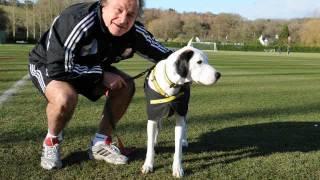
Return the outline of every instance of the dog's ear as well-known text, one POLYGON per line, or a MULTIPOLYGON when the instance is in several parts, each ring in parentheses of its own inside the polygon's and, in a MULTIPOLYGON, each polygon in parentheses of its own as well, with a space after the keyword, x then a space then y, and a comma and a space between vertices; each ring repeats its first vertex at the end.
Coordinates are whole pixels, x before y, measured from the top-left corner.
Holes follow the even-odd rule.
POLYGON ((178 58, 176 62, 176 70, 179 75, 184 78, 186 78, 188 74, 189 65, 189 61, 192 57, 194 54, 195 53, 191 50, 187 50, 183 52, 178 56, 178 58))

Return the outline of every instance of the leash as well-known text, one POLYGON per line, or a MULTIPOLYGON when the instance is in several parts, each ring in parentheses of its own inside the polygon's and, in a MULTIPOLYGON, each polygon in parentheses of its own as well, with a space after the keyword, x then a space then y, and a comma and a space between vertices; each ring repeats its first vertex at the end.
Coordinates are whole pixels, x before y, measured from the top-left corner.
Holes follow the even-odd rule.
MULTIPOLYGON (((133 155, 136 149, 135 147, 127 148, 124 145, 124 144, 121 139, 119 135, 117 135, 114 131, 113 133, 117 139, 117 143, 120 151, 121 153, 122 154, 128 157, 133 155)), ((114 121, 112 112, 111 107, 111 99, 108 99, 106 102, 106 113, 109 119, 110 124, 113 130, 116 130, 115 122, 114 121)), ((105 94, 107 98, 109 98, 108 93, 108 92, 105 94)))
MULTIPOLYGON (((135 147, 131 148, 125 148, 125 147, 120 137, 120 136, 115 133, 114 133, 117 139, 118 145, 118 146, 122 154, 126 156, 129 156, 134 153, 135 149, 135 147)), ((106 113, 110 122, 110 124, 113 130, 117 129, 114 121, 112 112, 111 107, 111 103, 112 105, 111 99, 109 99, 106 102, 106 113)), ((155 68, 156 64, 151 67, 140 73, 132 77, 125 79, 126 80, 134 80, 139 78, 153 70, 155 68)), ((109 98, 109 91, 106 91, 105 95, 108 99, 109 98)))
MULTIPOLYGON (((111 110, 111 104, 112 104, 110 99, 109 98, 106 103, 107 109, 106 108, 107 113, 106 113, 110 121, 111 126, 114 131, 116 129, 114 119, 113 121, 113 116, 111 110)), ((142 72, 132 77, 127 78, 124 80, 134 80, 139 78, 153 70, 155 68, 156 64, 154 65, 142 72)), ((109 91, 107 90, 105 94, 105 95, 108 99, 109 96, 109 91)))
POLYGON ((148 73, 154 69, 156 65, 157 64, 153 65, 153 66, 138 74, 132 77, 128 78, 128 80, 132 80, 137 79, 141 77, 147 73, 148 73))

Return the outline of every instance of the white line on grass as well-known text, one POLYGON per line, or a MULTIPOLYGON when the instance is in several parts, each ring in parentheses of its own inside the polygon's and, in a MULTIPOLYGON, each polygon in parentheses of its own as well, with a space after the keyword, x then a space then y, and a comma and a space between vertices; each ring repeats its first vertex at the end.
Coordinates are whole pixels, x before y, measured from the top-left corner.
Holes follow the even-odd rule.
POLYGON ((0 107, 2 106, 4 102, 8 100, 8 98, 9 98, 17 92, 20 87, 24 85, 29 78, 29 75, 28 74, 23 77, 23 78, 18 81, 13 85, 12 85, 10 89, 6 90, 0 97, 0 107))

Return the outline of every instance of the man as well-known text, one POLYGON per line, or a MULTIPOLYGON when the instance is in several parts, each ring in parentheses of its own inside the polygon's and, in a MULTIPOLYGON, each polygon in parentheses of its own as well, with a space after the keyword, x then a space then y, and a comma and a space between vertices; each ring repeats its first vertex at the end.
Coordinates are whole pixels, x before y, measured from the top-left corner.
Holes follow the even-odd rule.
POLYGON ((48 123, 48 132, 43 142, 43 151, 41 159, 41 166, 45 169, 61 168, 60 147, 63 138, 62 131, 72 116, 76 106, 79 93, 93 101, 97 100, 106 93, 108 97, 104 107, 101 121, 97 132, 93 138, 89 150, 89 157, 94 159, 101 160, 114 164, 126 164, 128 159, 119 152, 118 148, 111 144, 112 124, 117 122, 124 114, 133 96, 135 89, 134 83, 127 74, 110 65, 132 57, 135 52, 154 62, 164 59, 173 52, 157 42, 149 32, 145 30, 142 24, 136 21, 137 17, 142 12, 143 0, 101 0, 101 2, 76 4, 68 8, 55 18, 50 28, 42 37, 30 54, 29 72, 32 80, 35 85, 45 97, 47 101, 46 111, 48 123))

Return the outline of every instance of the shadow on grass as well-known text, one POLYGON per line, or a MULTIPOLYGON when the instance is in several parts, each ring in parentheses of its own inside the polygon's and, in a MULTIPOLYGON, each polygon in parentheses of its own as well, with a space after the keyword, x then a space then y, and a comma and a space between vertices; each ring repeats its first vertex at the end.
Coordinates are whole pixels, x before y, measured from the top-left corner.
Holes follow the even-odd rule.
POLYGON ((206 133, 200 136, 199 140, 193 143, 190 143, 188 149, 185 151, 192 153, 208 153, 211 155, 199 156, 199 157, 186 160, 187 162, 205 161, 200 168, 206 168, 219 163, 231 163, 243 159, 269 155, 275 153, 298 152, 307 152, 320 150, 320 126, 319 122, 276 122, 274 123, 266 123, 231 127, 212 132, 206 133), (213 155, 212 152, 217 152, 218 155, 213 155))
POLYGON ((62 159, 62 163, 64 167, 71 166, 75 164, 79 164, 85 161, 86 161, 90 160, 88 154, 88 152, 86 151, 75 151, 77 152, 73 152, 69 154, 69 155, 62 159))
POLYGON ((313 103, 301 105, 286 107, 285 107, 264 108, 245 111, 234 112, 217 114, 218 115, 210 114, 205 114, 190 116, 190 121, 188 121, 188 125, 193 124, 203 123, 203 122, 212 124, 216 121, 229 120, 235 121, 239 119, 248 118, 265 118, 270 119, 270 117, 275 116, 299 115, 303 115, 307 113, 317 113, 319 112, 320 102, 315 102, 317 103, 313 103))
POLYGON ((207 133, 202 135, 197 143, 194 147, 190 148, 194 151, 212 150, 217 151, 230 151, 248 148, 255 147, 255 150, 262 154, 268 154, 276 152, 288 152, 297 151, 306 152, 320 149, 320 126, 318 126, 318 122, 277 122, 273 123, 266 123, 242 126, 232 127, 227 128, 213 132, 207 133))
MULTIPOLYGON (((84 151, 78 151, 70 153, 69 155, 62 159, 62 162, 64 167, 71 166, 76 164, 80 164, 83 162, 91 160, 89 158, 88 151, 86 150, 84 151)), ((128 154, 129 161, 135 161, 143 159, 145 155, 145 149, 139 148, 134 148, 134 150, 129 156, 128 154)), ((128 148, 132 148, 130 147, 125 147, 128 148)))
MULTIPOLYGON (((205 132, 196 140, 188 145, 190 147, 185 150, 188 155, 184 158, 186 162, 199 162, 194 164, 202 169, 206 169, 215 164, 230 163, 243 159, 253 157, 258 157, 280 152, 296 152, 294 151, 305 152, 315 151, 320 150, 320 122, 291 122, 275 122, 238 126, 230 127, 210 132, 205 132), (200 155, 193 156, 192 153, 200 155), (319 127, 314 125, 319 123, 319 127)), ((220 121, 233 121, 229 124, 236 124, 233 122, 247 118, 269 119, 273 116, 289 115, 300 115, 317 112, 319 111, 319 103, 314 103, 309 105, 278 108, 266 108, 259 110, 245 111, 233 113, 209 114, 202 114, 198 116, 192 116, 188 122, 189 126, 205 126, 209 125, 213 127, 215 122, 220 121)), ((20 128, 4 133, 0 131, 0 143, 5 146, 13 146, 17 143, 32 141, 37 141, 40 145, 47 130, 36 128, 24 130, 20 128)), ((75 127, 70 127, 66 129, 66 136, 71 139, 74 138, 84 138, 90 140, 90 137, 96 132, 97 126, 83 126, 79 125, 75 127)), ((86 151, 75 151, 63 159, 65 166, 70 166, 89 160, 86 151)), ((121 127, 127 134, 134 133, 141 130, 145 131, 146 121, 137 121, 121 127)), ((156 147, 157 154, 170 153, 174 153, 173 143, 169 143, 163 142, 160 138, 160 146, 156 147)), ((146 151, 145 146, 142 148, 137 149, 136 155, 132 157, 131 161, 144 160, 146 151)), ((191 169, 186 169, 186 174, 192 174, 191 169)), ((168 141, 174 142, 173 138, 168 141)))

